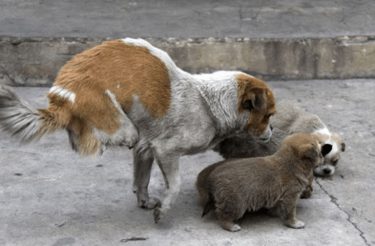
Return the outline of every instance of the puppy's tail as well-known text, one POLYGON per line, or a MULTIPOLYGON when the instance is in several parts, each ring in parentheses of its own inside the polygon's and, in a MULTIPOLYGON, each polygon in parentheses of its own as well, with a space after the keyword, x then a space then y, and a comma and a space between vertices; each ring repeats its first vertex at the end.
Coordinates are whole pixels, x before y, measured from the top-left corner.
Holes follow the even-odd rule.
POLYGON ((209 211, 215 208, 215 204, 213 196, 210 191, 209 183, 208 178, 209 180, 209 176, 214 169, 222 163, 220 162, 215 164, 214 164, 207 167, 199 173, 196 183, 196 186, 199 194, 200 202, 200 203, 203 208, 202 217, 206 215, 209 211))
POLYGON ((201 217, 203 217, 207 214, 212 210, 215 208, 214 200, 211 194, 208 194, 209 198, 204 206, 201 217))
POLYGON ((58 129, 66 127, 70 119, 70 113, 62 111, 60 107, 58 111, 56 107, 51 107, 47 109, 40 109, 36 110, 31 108, 28 104, 24 102, 8 87, 4 86, 0 86, 0 129, 5 131, 16 137, 22 142, 26 143, 31 141, 40 139, 44 135, 52 132, 58 129))

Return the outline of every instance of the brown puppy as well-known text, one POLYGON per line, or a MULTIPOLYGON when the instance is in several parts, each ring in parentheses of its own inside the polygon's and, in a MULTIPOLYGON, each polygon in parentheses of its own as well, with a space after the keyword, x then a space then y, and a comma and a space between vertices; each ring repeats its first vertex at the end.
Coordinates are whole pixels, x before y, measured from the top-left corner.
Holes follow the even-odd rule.
POLYGON ((296 204, 299 197, 309 183, 309 179, 313 176, 313 169, 324 161, 322 153, 321 146, 317 137, 311 134, 302 133, 298 133, 289 136, 283 141, 278 151, 273 155, 266 157, 249 158, 228 160, 216 163, 207 167, 199 174, 196 185, 200 196, 201 202, 204 207, 203 216, 210 210, 214 208, 220 224, 225 229, 231 231, 237 231, 241 229, 239 225, 234 223, 234 221, 240 219, 246 211, 254 211, 264 208, 270 209, 281 217, 285 225, 298 229, 304 227, 304 223, 296 218, 296 204))

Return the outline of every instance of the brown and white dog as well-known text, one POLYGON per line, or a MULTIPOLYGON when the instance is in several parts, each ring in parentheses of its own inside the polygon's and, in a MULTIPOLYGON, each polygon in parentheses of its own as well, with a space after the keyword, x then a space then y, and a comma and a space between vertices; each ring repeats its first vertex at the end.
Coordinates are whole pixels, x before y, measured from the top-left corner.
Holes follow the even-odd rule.
POLYGON ((0 123, 3 129, 18 137, 24 142, 33 140, 59 129, 66 129, 73 149, 82 154, 93 154, 103 152, 105 145, 126 145, 134 148, 134 190, 137 194, 138 206, 146 208, 154 208, 154 218, 156 223, 175 200, 180 188, 179 167, 178 162, 180 156, 200 152, 215 146, 221 140, 239 132, 251 133, 262 141, 268 141, 272 134, 268 119, 275 111, 274 95, 265 82, 239 71, 221 71, 210 74, 193 75, 178 68, 167 53, 153 46, 144 39, 127 39, 108 41, 78 54, 62 67, 48 95, 50 106, 46 109, 34 110, 17 97, 9 88, 0 87, 0 123), (149 198, 148 191, 151 167, 155 159, 163 173, 166 185, 166 194, 161 203, 156 199, 149 198))
POLYGON ((232 231, 238 231, 242 228, 233 222, 242 217, 246 211, 256 211, 262 208, 269 209, 281 217, 285 225, 298 229, 304 227, 304 223, 296 218, 296 204, 303 191, 307 188, 313 175, 313 169, 323 163, 323 149, 317 136, 313 134, 301 133, 296 133, 285 138, 277 152, 272 155, 265 157, 246 158, 226 160, 216 163, 205 168, 198 176, 196 184, 199 194, 201 204, 204 208, 202 217, 213 208, 222 227, 227 230, 232 231))
POLYGON ((345 151, 345 144, 342 138, 339 134, 331 132, 328 128, 317 115, 306 111, 300 108, 295 102, 283 100, 277 103, 277 111, 270 120, 273 127, 273 135, 269 142, 265 143, 256 141, 256 139, 250 135, 241 135, 228 138, 217 145, 214 149, 220 153, 225 158, 235 158, 254 157, 271 155, 276 152, 284 138, 292 133, 303 132, 312 133, 320 138, 321 142, 329 147, 331 145, 331 149, 324 157, 324 164, 319 166, 314 169, 314 174, 317 176, 321 176, 325 177, 334 175, 341 153, 345 151))

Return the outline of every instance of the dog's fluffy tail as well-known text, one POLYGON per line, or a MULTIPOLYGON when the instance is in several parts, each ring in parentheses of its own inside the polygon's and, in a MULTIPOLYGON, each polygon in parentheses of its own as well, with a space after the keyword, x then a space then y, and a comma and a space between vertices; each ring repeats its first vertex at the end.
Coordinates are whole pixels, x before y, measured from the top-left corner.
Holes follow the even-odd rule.
POLYGON ((39 139, 44 135, 52 132, 58 129, 66 127, 69 121, 69 114, 61 110, 57 110, 53 108, 35 110, 30 107, 17 96, 11 88, 4 86, 0 86, 0 128, 5 131, 16 137, 22 142, 28 142, 39 139))

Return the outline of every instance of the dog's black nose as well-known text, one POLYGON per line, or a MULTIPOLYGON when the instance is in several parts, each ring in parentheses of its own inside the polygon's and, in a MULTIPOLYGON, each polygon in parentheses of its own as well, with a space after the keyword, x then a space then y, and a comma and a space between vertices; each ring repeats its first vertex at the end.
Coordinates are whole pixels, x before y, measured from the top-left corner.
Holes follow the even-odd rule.
POLYGON ((332 171, 328 168, 324 168, 326 169, 323 169, 324 174, 330 174, 331 172, 332 171))

